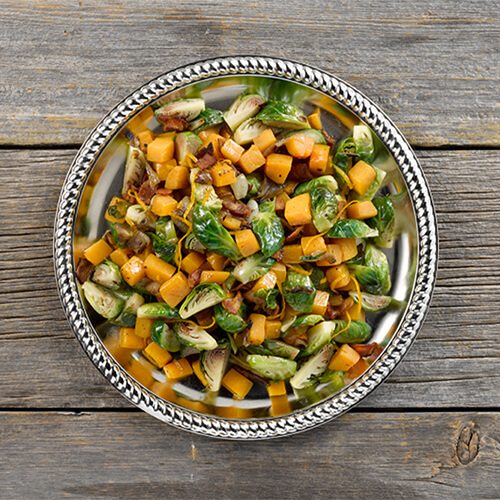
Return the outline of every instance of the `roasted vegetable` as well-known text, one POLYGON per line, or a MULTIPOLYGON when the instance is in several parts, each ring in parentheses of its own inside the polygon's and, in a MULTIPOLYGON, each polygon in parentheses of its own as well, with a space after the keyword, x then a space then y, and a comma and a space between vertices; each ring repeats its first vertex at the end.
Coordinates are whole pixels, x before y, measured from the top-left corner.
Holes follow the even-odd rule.
POLYGON ((139 318, 158 319, 180 319, 179 313, 176 309, 171 307, 165 303, 148 303, 139 307, 137 311, 137 315, 139 318))
POLYGON ((372 244, 367 244, 365 249, 364 264, 349 264, 349 269, 355 276, 358 281, 364 288, 367 292, 379 295, 387 293, 390 289, 391 285, 390 272, 387 258, 382 251, 372 244))
POLYGON ((290 359, 295 359, 300 352, 299 348, 292 346, 280 340, 271 339, 267 339, 263 342, 262 346, 275 356, 279 356, 290 359))
POLYGON ((107 319, 112 319, 118 316, 123 308, 125 303, 123 299, 114 294, 109 290, 96 284, 91 281, 87 281, 81 286, 85 297, 88 302, 97 313, 107 319))
POLYGON ((323 374, 327 367, 333 354, 333 347, 331 344, 327 344, 316 354, 310 357, 303 363, 295 374, 290 380, 290 385, 295 389, 299 390, 315 383, 318 377, 323 374))
POLYGON ((211 182, 208 184, 203 184, 196 182, 197 177, 201 170, 195 167, 191 169, 190 176, 190 181, 191 187, 194 191, 194 195, 196 203, 202 205, 206 209, 210 209, 217 213, 222 207, 222 201, 217 194, 211 182))
POLYGON ((335 326, 333 333, 334 341, 338 343, 357 344, 364 342, 370 337, 372 329, 366 322, 353 320, 350 323, 346 320, 335 320, 332 322, 335 326), (335 334, 340 331, 342 333, 335 334))
POLYGON ((240 145, 245 145, 249 144, 265 130, 267 129, 266 125, 265 125, 259 120, 251 118, 244 122, 235 130, 233 138, 236 143, 240 145))
POLYGON ((201 111, 197 118, 189 124, 189 128, 193 133, 197 134, 202 131, 206 129, 223 123, 224 120, 222 111, 206 108, 201 111))
POLYGON ((374 166, 371 167, 375 170, 376 177, 365 192, 365 193, 361 195, 355 192, 353 194, 353 199, 356 199, 360 201, 372 200, 375 195, 380 188, 386 176, 386 172, 374 166))
POLYGON ((265 103, 265 99, 257 94, 240 94, 231 105, 228 110, 224 112, 223 116, 225 121, 233 133, 242 123, 256 115, 259 111, 261 106, 265 103))
POLYGON ((200 351, 216 349, 217 345, 217 341, 207 332, 194 324, 185 322, 178 322, 174 324, 174 331, 179 342, 185 346, 194 348, 200 351))
POLYGON ((138 308, 144 304, 145 300, 143 296, 136 292, 132 292, 132 293, 126 300, 123 308, 119 316, 112 320, 112 323, 120 326, 127 327, 133 327, 136 323, 137 316, 137 312, 138 308))
POLYGON ((251 367, 251 368, 264 377, 274 381, 285 380, 292 376, 296 372, 297 364, 295 361, 276 356, 252 354, 246 357, 246 361, 251 367))
POLYGON ((202 283, 194 287, 182 304, 179 310, 180 318, 185 319, 203 310, 213 306, 221 302, 226 298, 226 294, 220 285, 214 283, 210 283, 202 283))
POLYGON ((106 259, 104 261, 96 266, 91 278, 93 282, 98 284, 104 287, 114 291, 118 290, 124 286, 124 285, 120 271, 120 268, 114 263, 110 260, 106 259))
POLYGON ((354 219, 342 219, 337 221, 327 234, 328 237, 335 238, 370 238, 378 236, 378 230, 371 227, 362 221, 354 219))
POLYGON ((331 228, 332 228, 338 209, 338 201, 336 196, 327 186, 317 186, 312 189, 309 192, 311 199, 311 208, 313 223, 317 230, 321 233, 331 228))
POLYGON ((183 117, 188 121, 195 120, 205 108, 205 103, 203 99, 199 98, 194 98, 192 99, 181 99, 173 101, 163 105, 155 110, 155 117, 161 122, 166 118, 176 116, 183 117))
POLYGON ((305 114, 292 104, 282 101, 274 100, 268 102, 260 112, 256 116, 257 119, 262 121, 265 125, 273 127, 293 129, 309 129, 310 127, 309 123, 305 114))
POLYGON ((260 205, 259 212, 252 220, 252 227, 260 246, 262 253, 267 257, 271 256, 282 247, 284 239, 284 231, 282 223, 280 219, 274 212, 274 203, 269 201, 260 205))
POLYGON ((305 350, 301 351, 300 356, 308 356, 316 353, 320 349, 331 341, 334 330, 334 323, 327 321, 323 321, 323 322, 313 327, 308 330, 308 337, 307 344, 305 350))
POLYGON ((144 154, 139 148, 129 146, 127 156, 123 181, 122 190, 123 195, 127 194, 128 190, 132 188, 139 189, 144 175, 146 171, 147 160, 144 154))
POLYGON ((325 187, 334 194, 338 189, 338 185, 336 181, 333 176, 329 175, 325 175, 311 180, 307 182, 303 183, 296 187, 293 196, 297 196, 306 193, 310 193, 314 189, 320 187, 325 187))
POLYGON ((279 290, 275 289, 262 289, 255 292, 255 296, 260 299, 262 299, 265 303, 265 308, 269 310, 274 310, 279 306, 277 301, 279 296, 279 290))
POLYGON ((175 226, 172 221, 169 217, 159 217, 156 221, 156 225, 155 232, 156 230, 156 235, 165 240, 169 242, 173 243, 177 242, 178 238, 176 233, 175 226))
MULTIPOLYGON (((361 304, 363 309, 367 312, 377 312, 386 308, 390 305, 392 301, 391 297, 386 296, 382 295, 375 295, 365 292, 361 292, 361 304)), ((359 301, 358 292, 349 292, 349 294, 357 304, 359 301)))
POLYGON ((160 237, 153 233, 147 233, 152 238, 153 242, 152 249, 155 254, 163 260, 173 265, 176 264, 175 260, 175 256, 177 248, 177 243, 168 241, 160 237))
POLYGON ((299 134, 312 139, 314 143, 327 145, 325 137, 321 131, 317 130, 310 128, 312 129, 298 130, 294 130, 286 132, 279 137, 275 144, 275 147, 278 148, 284 145, 291 139, 299 134))
POLYGON ((262 175, 258 171, 253 173, 246 176, 247 181, 250 187, 247 196, 251 197, 256 196, 259 191, 261 188, 263 181, 262 175))
POLYGON ((223 378, 226 372, 231 351, 228 343, 218 346, 212 350, 202 352, 200 356, 200 366, 203 374, 207 382, 207 389, 215 392, 220 390, 223 378))
POLYGON ((214 306, 214 316, 217 323, 225 332, 232 333, 238 333, 244 330, 248 326, 246 322, 242 316, 243 311, 245 308, 244 303, 238 312, 238 314, 233 314, 227 311, 227 309, 223 307, 220 303, 214 306))
POLYGON ((175 136, 175 145, 176 157, 178 162, 184 162, 189 154, 194 155, 203 144, 202 140, 194 133, 187 131, 180 133, 175 136))
POLYGON ((296 311, 304 313, 311 313, 314 302, 314 298, 316 294, 316 290, 310 278, 305 274, 296 271, 290 270, 287 275, 287 279, 283 285, 283 291, 286 302, 296 311))
POLYGON ((372 200, 373 205, 377 208, 377 215, 366 220, 366 223, 371 227, 378 230, 379 235, 374 239, 374 243, 378 246, 385 248, 390 248, 393 244, 395 221, 395 213, 393 203, 389 197, 379 197, 372 200))
POLYGON ((361 160, 371 163, 374 155, 374 147, 373 138, 370 129, 365 125, 357 125, 353 127, 353 138, 356 148, 356 152, 361 160))
POLYGON ((179 352, 181 349, 181 345, 176 336, 172 328, 163 321, 154 321, 152 325, 151 332, 151 339, 157 344, 164 349, 170 352, 179 352))
POLYGON ((352 165, 352 158, 358 156, 356 150, 356 145, 353 138, 347 138, 338 143, 333 160, 333 163, 343 171, 346 173, 348 172, 352 165))
POLYGON ((256 280, 262 276, 273 267, 276 261, 263 255, 261 252, 259 252, 243 260, 237 264, 231 274, 239 281, 244 284, 256 280))

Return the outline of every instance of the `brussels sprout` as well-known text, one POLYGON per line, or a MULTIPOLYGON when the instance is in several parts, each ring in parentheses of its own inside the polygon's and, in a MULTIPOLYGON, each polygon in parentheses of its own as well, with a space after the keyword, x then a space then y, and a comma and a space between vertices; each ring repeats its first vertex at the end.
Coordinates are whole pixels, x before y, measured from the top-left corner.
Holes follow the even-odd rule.
POLYGON ((300 356, 308 356, 317 352, 321 348, 325 345, 329 343, 331 339, 335 328, 335 324, 331 321, 324 321, 308 330, 308 339, 307 344, 305 350, 301 352, 300 356))
POLYGON ((283 286, 283 293, 286 301, 295 311, 305 313, 310 313, 312 310, 316 293, 316 289, 308 275, 292 270, 287 273, 287 278, 283 286))
POLYGON ((326 146, 327 142, 321 130, 312 129, 298 130, 293 130, 286 133, 275 142, 274 147, 278 148, 286 144, 290 138, 299 135, 307 137, 313 139, 316 144, 322 144, 326 146))
POLYGON ((188 154, 194 155, 198 150, 202 146, 203 142, 198 135, 188 131, 183 132, 179 133, 175 136, 175 149, 177 161, 181 162, 185 161, 188 154))
POLYGON ((156 221, 153 215, 150 211, 142 209, 142 206, 137 204, 129 207, 126 214, 126 220, 129 225, 136 227, 140 231, 146 232, 149 231, 154 231, 156 228, 156 221))
POLYGON ((183 359, 184 358, 194 355, 199 355, 202 351, 193 347, 188 346, 186 345, 182 345, 180 351, 180 355, 183 359))
POLYGON ((195 200, 198 204, 202 205, 207 209, 211 209, 215 211, 219 211, 222 207, 222 200, 218 196, 212 184, 201 184, 196 182, 196 178, 201 169, 197 168, 192 168, 190 174, 190 180, 191 186, 194 191, 195 200))
POLYGON ((271 203, 271 207, 267 201, 260 206, 260 212, 252 218, 252 227, 255 235, 259 243, 262 252, 266 257, 270 257, 282 247, 285 235, 283 226, 280 218, 274 213, 274 203, 271 203))
POLYGON ((320 315, 314 314, 310 314, 308 315, 303 315, 296 318, 291 325, 291 327, 306 326, 313 326, 317 324, 322 321, 323 321, 323 317, 320 315))
POLYGON ((183 322, 178 322, 174 324, 174 331, 179 342, 185 346, 192 347, 201 351, 206 350, 211 350, 217 348, 217 341, 207 332, 198 326, 191 323, 183 322))
POLYGON ((160 121, 165 118, 169 117, 178 116, 184 117, 188 121, 195 120, 205 108, 205 103, 203 99, 199 98, 194 98, 192 99, 181 99, 170 102, 156 109, 155 114, 156 118, 160 121))
POLYGON ((156 221, 156 235, 166 241, 173 243, 178 241, 178 239, 174 223, 169 217, 159 217, 156 221))
POLYGON ((197 239, 209 250, 225 256, 237 261, 242 258, 241 254, 234 240, 227 230, 212 211, 202 205, 196 204, 193 211, 192 222, 192 230, 197 239))
POLYGON ((343 171, 346 173, 348 172, 352 165, 352 158, 353 156, 357 157, 356 149, 356 145, 353 138, 349 137, 339 142, 336 148, 335 153, 333 160, 333 163, 343 171))
POLYGON ((132 228, 127 224, 121 223, 111 223, 110 227, 112 237, 116 244, 120 248, 125 248, 136 232, 136 230, 132 228))
POLYGON ((292 359, 292 360, 296 358, 300 351, 300 349, 296 347, 290 345, 280 340, 271 339, 267 339, 262 343, 263 347, 267 349, 271 354, 285 358, 292 359))
POLYGON ((254 199, 250 199, 247 203, 247 205, 251 212, 249 218, 248 216, 248 221, 251 222, 255 216, 259 213, 259 206, 256 200, 254 199))
POLYGON ((322 397, 327 397, 341 390, 345 386, 344 377, 344 372, 327 370, 320 376, 319 381, 322 383, 327 384, 323 387, 318 390, 322 397))
POLYGON ((357 125, 353 127, 353 138, 356 148, 356 152, 361 160, 371 163, 374 155, 374 146, 372 134, 369 128, 365 125, 357 125))
POLYGON ((215 319, 217 323, 225 332, 232 333, 238 333, 244 330, 248 326, 246 322, 243 318, 241 314, 244 307, 244 303, 238 312, 238 314, 233 314, 229 312, 219 302, 214 308, 214 313, 215 319))
POLYGON ((108 290, 90 281, 86 281, 82 286, 85 298, 95 311, 100 315, 107 319, 112 319, 119 315, 124 306, 125 301, 108 290))
POLYGON ((309 192, 315 188, 322 186, 326 188, 334 194, 338 189, 338 185, 336 181, 333 176, 329 175, 324 175, 301 184, 297 186, 292 196, 297 196, 304 193, 309 192))
POLYGON ((224 120, 222 111, 206 108, 202 111, 201 111, 197 119, 196 119, 189 124, 189 129, 196 134, 213 126, 221 124, 224 120))
POLYGON ((283 101, 275 100, 267 103, 261 111, 257 114, 256 118, 262 121, 266 125, 271 127, 295 129, 309 129, 310 127, 309 123, 305 114, 294 105, 283 101))
POLYGON ((357 192, 352 192, 352 198, 361 201, 367 201, 372 199, 376 193, 380 188, 386 176, 386 172, 372 165, 372 167, 376 173, 376 178, 369 187, 367 191, 363 195, 359 195, 357 192))
POLYGON ((348 264, 349 269, 362 286, 367 292, 379 295, 387 293, 390 289, 391 285, 390 272, 387 258, 382 251, 372 244, 367 244, 365 251, 364 264, 348 264))
POLYGON ((265 301, 265 307, 270 310, 275 310, 278 306, 277 300, 279 296, 279 289, 261 289, 254 293, 256 297, 265 301))
POLYGON ((118 290, 123 286, 123 282, 120 270, 118 266, 109 259, 105 259, 104 261, 96 266, 94 271, 92 275, 92 281, 102 286, 111 290, 118 290))
POLYGON ((239 200, 243 199, 247 196, 249 189, 249 184, 245 175, 241 174, 236 177, 236 181, 230 185, 236 199, 239 200))
MULTIPOLYGON (((362 309, 368 312, 376 312, 382 310, 386 308, 390 305, 392 301, 392 297, 381 295, 375 295, 365 292, 361 292, 361 301, 362 309)), ((357 303, 359 303, 359 298, 357 292, 352 291, 348 293, 354 300, 357 303)))
POLYGON ((250 143, 262 132, 268 128, 259 120, 252 118, 250 118, 238 126, 233 136, 233 140, 237 143, 241 145, 246 145, 250 143))
POLYGON ((295 374, 290 380, 290 385, 295 389, 302 389, 314 383, 316 378, 320 376, 326 369, 330 361, 333 354, 333 347, 331 344, 327 344, 316 354, 308 358, 295 374))
POLYGON ((311 208, 313 223, 318 232, 322 233, 332 228, 338 209, 338 201, 336 195, 325 186, 317 186, 309 192, 311 200, 311 208))
POLYGON ((131 238, 127 241, 126 246, 128 249, 132 250, 137 253, 141 252, 150 244, 151 240, 143 231, 136 230, 131 238))
POLYGON ((133 292, 126 300, 123 308, 121 312, 118 317, 111 322, 120 326, 127 327, 134 327, 136 323, 137 313, 138 308, 144 304, 145 300, 143 296, 138 293, 133 292))
POLYGON ((292 376, 296 372, 297 364, 295 361, 276 356, 252 354, 246 357, 246 361, 251 367, 254 370, 259 374, 266 378, 274 381, 285 380, 292 376))
POLYGON ((266 257, 260 252, 258 252, 238 263, 232 272, 232 275, 240 282, 245 284, 251 281, 253 281, 259 278, 272 268, 276 261, 274 259, 266 257))
POLYGON ((254 172, 245 177, 250 186, 250 188, 247 195, 251 197, 256 196, 262 186, 263 180, 262 174, 258 173, 259 172, 254 172))
POLYGON ((117 219, 122 219, 124 218, 130 203, 126 202, 125 200, 117 199, 114 203, 109 205, 106 211, 108 215, 117 219))
POLYGON ((259 111, 261 106, 265 103, 265 99, 257 94, 247 94, 243 93, 238 96, 228 109, 223 114, 225 121, 233 133, 245 121, 255 116, 259 111))
POLYGON ((201 253, 205 253, 206 248, 196 237, 193 233, 189 233, 187 237, 185 238, 184 243, 184 247, 188 250, 196 251, 201 253))
POLYGON ((337 221, 327 234, 328 237, 335 238, 368 238, 378 236, 378 230, 370 227, 364 221, 353 219, 342 219, 337 221))
POLYGON ((176 265, 175 258, 177 247, 177 243, 171 242, 165 240, 153 233, 147 233, 152 238, 153 242, 152 249, 156 256, 160 257, 163 260, 173 265, 176 265))
POLYGON ((220 285, 213 283, 201 283, 196 286, 193 289, 185 299, 179 310, 180 318, 185 319, 203 310, 213 306, 221 302, 226 298, 226 294, 220 285))
POLYGON ((350 323, 346 320, 334 320, 335 328, 333 335, 333 339, 338 343, 358 344, 367 340, 371 335, 372 330, 370 325, 363 321, 353 320, 350 323), (344 330, 343 332, 337 335, 334 333, 342 330, 344 330), (347 330, 343 329, 347 328, 347 330))
POLYGON ((200 366, 207 382, 207 387, 210 391, 219 392, 227 367, 231 351, 229 345, 225 344, 226 345, 220 345, 212 350, 203 352, 200 356, 200 366))
POLYGON ((310 277, 316 290, 325 291, 330 292, 329 282, 326 278, 325 274, 319 267, 313 266, 311 271, 310 277))
POLYGON ((138 318, 159 319, 180 319, 178 311, 165 303, 148 303, 143 305, 138 308, 137 313, 138 318))
POLYGON ((379 234, 374 240, 374 242, 377 246, 385 248, 391 248, 393 244, 395 221, 395 213, 392 201, 389 197, 380 197, 372 199, 372 202, 377 209, 377 215, 368 219, 365 221, 369 226, 378 230, 379 234))
POLYGON ((164 349, 170 352, 179 352, 181 349, 181 345, 178 340, 172 328, 169 327, 165 322, 161 321, 154 321, 152 325, 151 332, 151 339, 158 345, 164 349))
POLYGON ((138 188, 142 184, 142 180, 146 170, 147 161, 145 155, 140 149, 130 146, 129 146, 128 150, 122 188, 122 194, 126 194, 129 189, 134 188, 138 188))

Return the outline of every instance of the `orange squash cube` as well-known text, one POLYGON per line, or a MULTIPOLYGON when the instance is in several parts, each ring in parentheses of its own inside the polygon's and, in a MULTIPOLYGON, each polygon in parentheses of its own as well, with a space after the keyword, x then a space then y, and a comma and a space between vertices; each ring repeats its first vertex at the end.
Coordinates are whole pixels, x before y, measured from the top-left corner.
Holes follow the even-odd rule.
POLYGON ((365 194, 369 187, 376 177, 376 171, 367 163, 361 160, 356 163, 348 172, 348 175, 353 185, 353 189, 360 195, 365 194))
POLYGON ((178 202, 172 196, 166 195, 155 195, 152 200, 151 210, 155 215, 162 216, 167 216, 171 214, 177 207, 178 202))
POLYGON ((269 128, 264 130, 256 137, 253 140, 254 143, 261 152, 263 153, 269 148, 275 144, 276 138, 271 128, 269 128))
POLYGON ((144 349, 144 338, 143 338, 135 334, 135 328, 121 328, 119 334, 119 347, 126 349, 144 349))
POLYGON ((222 381, 222 385, 235 396, 239 399, 244 399, 252 387, 254 383, 242 375, 233 368, 231 368, 224 377, 222 381))
POLYGON ((245 257, 247 257, 254 254, 260 250, 260 246, 255 235, 251 229, 244 229, 246 230, 238 231, 235 235, 235 240, 238 247, 241 253, 245 257))
POLYGON ((357 378, 363 374, 369 367, 369 364, 362 358, 360 358, 358 362, 348 370, 348 372, 347 377, 352 380, 357 378))
POLYGON ((271 269, 272 272, 276 275, 278 283, 282 283, 286 281, 287 274, 286 267, 286 266, 280 262, 276 262, 271 269))
POLYGON ((272 180, 278 184, 284 184, 291 170, 293 160, 292 156, 274 153, 267 155, 264 172, 272 180))
POLYGON ((308 193, 304 193, 291 199, 286 203, 284 216, 291 226, 302 225, 308 224, 312 222, 311 205, 311 199, 308 193))
POLYGON ((83 252, 84 257, 95 266, 99 264, 103 261, 108 257, 109 257, 113 250, 102 238, 89 247, 83 252))
POLYGON ((143 353, 146 358, 152 363, 159 368, 163 367, 172 360, 172 356, 169 352, 158 345, 154 342, 151 342, 147 347, 143 349, 143 353))
POLYGON ((291 407, 290 402, 287 395, 276 396, 270 397, 271 403, 270 416, 275 417, 288 414, 292 411, 291 407))
POLYGON ((120 248, 115 249, 110 255, 110 257, 111 261, 121 268, 130 258, 132 254, 133 253, 129 250, 124 249, 120 248))
POLYGON ((190 184, 189 181, 189 169, 184 166, 176 166, 169 172, 165 181, 165 188, 174 190, 187 188, 190 184))
POLYGON ((144 262, 144 266, 146 271, 146 276, 150 279, 158 283, 162 284, 166 281, 170 279, 176 272, 176 268, 170 264, 153 254, 147 256, 144 262))
POLYGON ((303 255, 302 249, 301 245, 297 244, 291 245, 285 245, 283 248, 284 252, 282 262, 286 264, 290 264, 299 263, 300 259, 303 255))
POLYGON ((252 289, 252 292, 256 292, 263 289, 270 289, 274 288, 278 280, 278 279, 275 273, 271 271, 269 271, 256 281, 256 282, 252 289))
POLYGON ((177 162, 174 158, 166 162, 160 163, 155 163, 155 169, 157 173, 159 178, 161 181, 165 181, 167 179, 168 175, 172 169, 176 166, 177 166, 177 162))
POLYGON ((287 150, 289 154, 296 158, 302 159, 308 158, 311 154, 313 150, 315 143, 314 139, 308 136, 301 134, 295 134, 289 139, 287 141, 285 145, 287 150))
POLYGON ((213 133, 209 135, 204 141, 202 147, 205 148, 211 143, 213 147, 213 153, 216 160, 221 160, 224 158, 221 152, 221 146, 224 144, 225 140, 222 136, 217 133, 213 133))
POLYGON ((146 156, 148 161, 162 163, 171 160, 174 156, 175 149, 174 138, 174 134, 165 134, 165 135, 156 137, 152 142, 148 144, 146 156))
POLYGON ((324 316, 326 313, 330 295, 328 292, 317 290, 314 301, 312 310, 311 314, 316 314, 322 316, 324 316))
POLYGON ((230 230, 236 230, 240 229, 242 222, 238 219, 230 215, 226 215, 223 220, 222 222, 223 226, 230 230))
POLYGON ((217 126, 213 126, 208 128, 203 131, 199 132, 198 135, 203 142, 204 144, 208 137, 209 137, 214 134, 217 134, 218 128, 217 126))
POLYGON ((265 325, 265 338, 268 339, 279 339, 281 335, 281 330, 282 322, 278 320, 271 320, 267 319, 265 325))
POLYGON ((217 271, 221 271, 224 269, 224 265, 227 259, 225 256, 213 252, 209 252, 207 255, 207 260, 211 266, 213 270, 217 271))
POLYGON ((161 296, 166 303, 171 307, 175 307, 188 295, 191 290, 186 277, 181 271, 174 275, 174 276, 164 283, 160 288, 160 292, 161 296))
POLYGON ((230 165, 223 163, 218 163, 210 169, 210 173, 212 177, 213 183, 214 186, 219 187, 227 186, 233 184, 236 180, 236 174, 234 168, 230 165))
POLYGON ((330 146, 321 144, 314 144, 309 160, 309 169, 313 176, 318 176, 325 175, 327 167, 330 150, 330 146))
POLYGON ((327 244, 327 253, 333 257, 328 257, 324 259, 317 261, 317 265, 321 267, 322 266, 329 266, 338 265, 344 261, 341 246, 337 244, 327 244))
POLYGON ((240 159, 245 150, 244 148, 231 139, 228 139, 221 148, 221 152, 224 157, 230 160, 235 165, 240 159))
POLYGON ((333 244, 337 245, 341 249, 342 257, 341 262, 345 262, 355 257, 358 253, 358 251, 355 238, 337 238, 332 240, 333 244))
POLYGON ((146 276, 146 270, 144 266, 144 262, 137 256, 133 256, 122 266, 120 270, 123 278, 130 286, 134 286, 141 280, 146 276))
POLYGON ((258 345, 262 344, 265 339, 266 316, 261 314, 252 313, 249 317, 249 322, 251 322, 251 326, 248 331, 247 336, 248 342, 252 345, 258 345))
POLYGON ((193 374, 192 368, 189 362, 184 358, 179 358, 165 365, 163 368, 166 375, 167 379, 171 381, 178 380, 185 378, 193 374))
POLYGON ((189 275, 196 271, 205 261, 205 257, 203 254, 193 251, 183 258, 181 262, 181 269, 189 275))
POLYGON ((226 281, 229 276, 230 272, 207 270, 203 270, 201 274, 200 281, 202 283, 206 282, 215 283, 221 285, 226 281))
POLYGON ((153 141, 155 137, 154 133, 151 130, 147 129, 137 134, 136 136, 139 141, 139 146, 142 151, 146 151, 147 150, 147 146, 153 141))
POLYGON ((142 338, 148 338, 150 337, 153 320, 148 318, 137 318, 135 328, 135 335, 142 338))
POLYGON ((377 209, 374 204, 370 201, 365 201, 356 203, 347 207, 346 212, 349 219, 363 220, 377 215, 377 209))
POLYGON ((312 255, 316 253, 325 252, 326 254, 328 250, 325 241, 323 237, 318 235, 314 236, 301 237, 301 244, 303 255, 312 255))
POLYGON ((343 344, 340 348, 334 355, 331 360, 328 368, 333 371, 340 371, 347 372, 351 368, 359 361, 360 357, 359 353, 347 344, 343 344))
POLYGON ((248 150, 243 153, 239 161, 240 166, 246 174, 249 174, 263 166, 266 162, 266 160, 259 149, 253 144, 248 150))
POLYGON ((286 395, 287 393, 285 383, 283 380, 282 380, 275 382, 271 382, 267 387, 268 393, 270 397, 281 396, 286 395))
POLYGON ((319 130, 323 129, 320 114, 320 108, 316 108, 313 113, 309 114, 307 118, 310 125, 313 129, 319 130))
POLYGON ((339 264, 341 265, 331 267, 325 273, 328 280, 330 284, 330 288, 333 290, 347 286, 351 280, 349 271, 346 264, 339 264))

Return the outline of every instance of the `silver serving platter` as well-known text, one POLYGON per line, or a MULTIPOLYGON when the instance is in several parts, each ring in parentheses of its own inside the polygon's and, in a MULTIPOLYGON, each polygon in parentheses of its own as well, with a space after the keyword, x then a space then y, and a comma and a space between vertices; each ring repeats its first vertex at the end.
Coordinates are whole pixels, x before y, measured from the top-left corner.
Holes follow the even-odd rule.
POLYGON ((57 284, 63 307, 73 331, 89 358, 109 382, 133 404, 170 425, 196 433, 230 439, 260 439, 289 435, 316 427, 346 412, 369 394, 394 370, 415 339, 429 307, 437 270, 437 226, 431 195, 422 170, 414 153, 398 129, 376 105, 353 87, 333 75, 306 65, 269 57, 225 57, 190 64, 161 75, 127 97, 106 115, 90 134, 73 161, 60 194, 54 230, 54 255, 57 284), (74 271, 74 256, 105 231, 104 211, 112 196, 120 193, 126 149, 125 133, 142 127, 159 128, 152 115, 150 105, 160 100, 169 101, 182 96, 201 95, 209 107, 225 110, 235 97, 249 87, 276 98, 285 97, 299 103, 307 113, 318 106, 322 109, 323 126, 338 141, 358 122, 369 125, 377 137, 375 165, 388 173, 383 193, 397 194, 396 219, 398 237, 393 248, 387 251, 393 285, 390 293, 401 305, 367 317, 374 330, 372 339, 386 348, 365 373, 334 395, 319 389, 302 395, 291 393, 275 407, 264 388, 254 388, 243 402, 222 394, 210 402, 195 383, 186 381, 167 388, 164 375, 142 359, 140 353, 120 352, 116 339, 116 330, 100 323, 95 314, 84 306, 74 271))

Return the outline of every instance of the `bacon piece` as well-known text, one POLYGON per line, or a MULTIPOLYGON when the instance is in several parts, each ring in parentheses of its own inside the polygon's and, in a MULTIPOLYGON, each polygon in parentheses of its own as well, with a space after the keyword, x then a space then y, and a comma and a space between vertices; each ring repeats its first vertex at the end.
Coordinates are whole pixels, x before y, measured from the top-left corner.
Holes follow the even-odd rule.
POLYGON ((160 116, 156 117, 163 125, 164 132, 171 131, 171 130, 175 131, 180 132, 187 130, 188 126, 188 122, 186 118, 182 116, 160 116))
POLYGON ((217 194, 222 201, 223 207, 235 215, 243 217, 245 220, 249 218, 251 211, 248 206, 244 203, 236 199, 231 189, 227 188, 228 189, 216 189, 217 194))
POLYGON ((304 228, 304 226, 298 226, 292 233, 285 238, 285 243, 289 243, 295 240, 300 237, 300 234, 304 228))
POLYGON ((335 145, 335 141, 332 136, 331 136, 328 134, 323 130, 321 130, 322 133, 328 145, 332 147, 335 145))
POLYGON ((196 166, 203 170, 208 169, 216 163, 216 159, 214 155, 214 151, 213 144, 210 142, 207 146, 201 149, 196 153, 197 162, 196 166))
POLYGON ((143 183, 140 188, 138 192, 138 198, 144 202, 145 204, 149 205, 153 196, 155 193, 155 187, 151 186, 149 180, 143 183))
POLYGON ((291 170, 289 174, 288 179, 293 180, 300 182, 305 182, 312 179, 313 177, 306 162, 298 161, 293 162, 291 170))
POLYGON ((357 351, 362 357, 367 357, 372 355, 377 350, 378 354, 377 355, 381 353, 383 349, 378 343, 374 342, 375 343, 366 344, 362 344, 352 345, 353 349, 357 351))
POLYGON ((252 379, 263 384, 267 386, 271 385, 270 384, 269 380, 265 378, 238 365, 234 364, 233 367, 234 369, 244 376, 250 379, 252 379))
POLYGON ((213 320, 212 321, 213 315, 213 308, 208 308, 196 314, 195 315, 196 320, 199 325, 202 326, 207 326, 211 324, 213 320))
POLYGON ((284 249, 283 247, 281 248, 273 254, 272 254, 271 258, 275 259, 277 262, 281 262, 284 256, 284 249))
POLYGON ((338 202, 338 212, 336 213, 340 213, 342 211, 341 215, 339 216, 339 220, 346 219, 347 217, 346 212, 347 211, 343 210, 346 204, 346 202, 342 200, 338 202))
POLYGON ((85 258, 82 257, 78 263, 75 272, 78 279, 82 284, 88 280, 94 271, 95 267, 92 263, 85 258))
POLYGON ((223 307, 230 313, 233 314, 237 314, 243 302, 243 298, 242 294, 238 291, 235 297, 233 298, 223 300, 222 303, 223 307))
POLYGON ((196 176, 195 181, 196 183, 201 184, 208 185, 213 183, 213 181, 212 177, 209 172, 205 171, 206 170, 201 170, 196 176))
POLYGON ((192 288, 193 288, 200 283, 201 276, 202 270, 201 268, 197 268, 193 273, 188 276, 188 285, 192 288))
POLYGON ((155 194, 162 195, 168 195, 172 194, 173 190, 165 188, 156 188, 155 193, 155 194))

